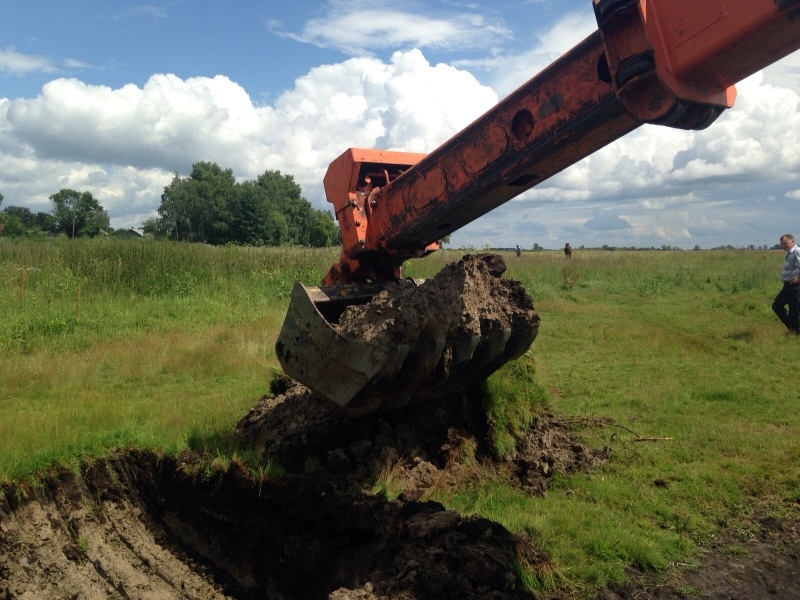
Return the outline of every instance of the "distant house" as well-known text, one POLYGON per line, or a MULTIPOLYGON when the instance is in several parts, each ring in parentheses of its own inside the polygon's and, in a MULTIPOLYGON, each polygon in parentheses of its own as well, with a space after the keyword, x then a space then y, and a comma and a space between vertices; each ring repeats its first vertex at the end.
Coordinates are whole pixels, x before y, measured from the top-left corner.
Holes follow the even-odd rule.
POLYGON ((131 227, 128 231, 128 232, 131 236, 132 237, 145 237, 145 233, 141 230, 138 230, 133 227, 131 227))

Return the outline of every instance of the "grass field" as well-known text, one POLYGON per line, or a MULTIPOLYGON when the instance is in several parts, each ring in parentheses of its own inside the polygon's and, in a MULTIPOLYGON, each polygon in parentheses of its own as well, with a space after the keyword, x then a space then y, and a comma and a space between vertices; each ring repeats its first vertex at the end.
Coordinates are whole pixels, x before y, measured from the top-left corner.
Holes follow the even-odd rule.
MULTIPOLYGON (((710 541, 722 525, 738 525, 747 536, 747 516, 756 510, 785 515, 800 504, 800 394, 792 383, 800 340, 787 337, 770 309, 782 263, 782 252, 766 251, 605 252, 577 250, 570 262, 559 252, 507 254, 508 277, 522 281, 542 318, 539 336, 526 356, 494 376, 517 401, 527 401, 532 389, 546 390, 548 410, 572 420, 586 444, 612 448, 611 462, 596 473, 557 479, 545 498, 527 497, 493 481, 436 497, 450 507, 490 517, 515 530, 526 530, 555 561, 554 572, 528 574, 533 589, 563 584, 582 591, 624 579, 626 566, 655 571, 696 560, 696 548, 710 541), (670 439, 635 443, 636 436, 670 439)), ((175 451, 191 446, 225 454, 224 435, 268 389, 272 373, 279 368, 273 348, 294 280, 316 284, 339 250, 223 248, 152 241, 151 240, 0 241, 0 480, 31 478, 52 464, 72 465, 78 459, 129 445, 175 451)), ((406 275, 426 278, 465 252, 448 250, 407 265, 406 275)))

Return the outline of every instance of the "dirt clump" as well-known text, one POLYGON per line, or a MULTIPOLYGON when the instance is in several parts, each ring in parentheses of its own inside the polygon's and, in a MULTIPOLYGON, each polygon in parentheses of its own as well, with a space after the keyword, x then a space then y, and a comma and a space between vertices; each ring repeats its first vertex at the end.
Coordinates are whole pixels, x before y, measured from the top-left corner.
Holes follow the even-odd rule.
POLYGON ((364 389, 347 403, 348 411, 358 414, 393 408, 461 392, 477 384, 504 364, 527 350, 537 334, 540 320, 530 297, 519 282, 501 278, 507 267, 501 255, 488 253, 463 256, 459 261, 448 264, 435 276, 418 285, 406 280, 379 293, 368 304, 348 307, 333 327, 343 339, 357 342, 358 353, 366 358, 364 389))

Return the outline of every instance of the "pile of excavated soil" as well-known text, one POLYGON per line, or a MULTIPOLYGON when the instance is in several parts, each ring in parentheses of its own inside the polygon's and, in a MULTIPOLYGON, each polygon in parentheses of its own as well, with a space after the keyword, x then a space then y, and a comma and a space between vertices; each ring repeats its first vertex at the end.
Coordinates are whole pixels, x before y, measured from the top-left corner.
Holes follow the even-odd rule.
POLYGON ((484 393, 482 387, 471 393, 440 398, 437 402, 424 403, 383 412, 379 415, 355 416, 338 409, 296 382, 283 380, 284 387, 273 397, 265 397, 238 423, 237 430, 249 447, 263 449, 278 463, 292 472, 303 472, 311 459, 320 461, 326 470, 364 491, 371 489, 379 478, 391 471, 393 483, 404 499, 419 499, 435 486, 456 486, 481 477, 497 477, 530 494, 540 495, 546 491, 550 478, 556 473, 565 474, 590 471, 606 459, 606 451, 592 450, 577 440, 570 425, 548 415, 541 415, 517 441, 516 448, 503 458, 494 457, 490 448, 490 433, 482 403, 484 393))

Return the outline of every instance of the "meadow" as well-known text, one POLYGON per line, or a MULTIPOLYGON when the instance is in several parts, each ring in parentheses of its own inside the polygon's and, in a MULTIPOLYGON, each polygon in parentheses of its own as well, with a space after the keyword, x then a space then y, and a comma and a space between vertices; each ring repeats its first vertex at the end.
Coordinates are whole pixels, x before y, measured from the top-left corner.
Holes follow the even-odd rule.
MULTIPOLYGON (((556 478, 545 497, 528 497, 493 480, 434 495, 447 506, 491 518, 514 530, 525 530, 554 559, 552 573, 524 573, 532 589, 565 586, 584 591, 625 579, 627 566, 653 572, 698 561, 698 549, 712 540, 723 526, 739 527, 744 538, 753 514, 794 515, 800 502, 800 395, 792 384, 799 339, 788 337, 770 308, 784 256, 775 251, 577 251, 569 262, 561 252, 506 253, 507 278, 520 280, 533 298, 543 323, 531 351, 493 376, 491 385, 510 402, 545 402, 545 409, 573 422, 578 435, 589 445, 612 450, 609 462, 595 473, 556 478)), ((53 465, 74 466, 78 460, 133 446, 174 453, 189 447, 224 456, 236 451, 226 434, 267 390, 279 367, 273 347, 295 280, 315 285, 338 255, 338 249, 216 247, 134 239, 54 240, 1 240, 0 252, 0 481, 34 479, 53 465)), ((407 264, 405 275, 427 278, 468 251, 449 249, 407 264)))

